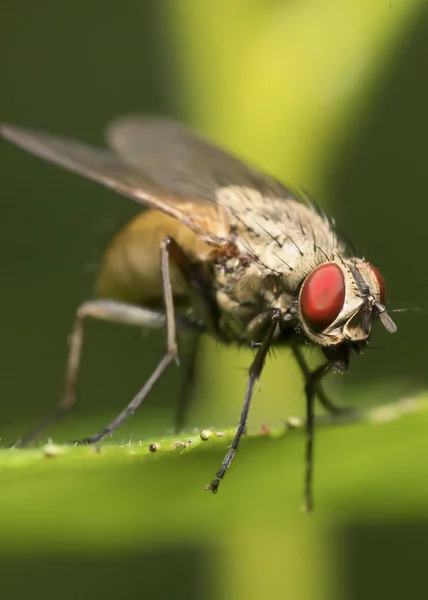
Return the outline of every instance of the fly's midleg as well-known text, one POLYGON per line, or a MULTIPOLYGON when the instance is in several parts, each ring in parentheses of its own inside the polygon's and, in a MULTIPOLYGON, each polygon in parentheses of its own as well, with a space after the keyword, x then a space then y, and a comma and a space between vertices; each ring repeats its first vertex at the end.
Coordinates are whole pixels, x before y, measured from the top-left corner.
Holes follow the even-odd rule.
POLYGON ((266 357, 273 340, 276 328, 281 316, 281 311, 277 309, 273 309, 271 315, 271 322, 254 360, 249 370, 249 376, 244 403, 239 422, 238 428, 229 450, 224 459, 221 466, 212 482, 206 486, 206 489, 216 494, 221 481, 231 464, 238 447, 241 438, 245 431, 248 416, 255 383, 260 378, 265 362, 266 357))
POLYGON ((313 472, 313 449, 314 427, 314 401, 319 383, 322 378, 332 367, 332 363, 325 363, 310 373, 306 380, 305 388, 306 400, 306 428, 305 471, 304 500, 304 512, 311 512, 313 508, 313 496, 312 492, 313 472))
POLYGON ((25 434, 15 443, 14 447, 25 447, 34 441, 48 428, 60 420, 72 409, 76 402, 76 395, 84 335, 84 323, 86 319, 92 319, 133 326, 158 329, 164 327, 166 319, 164 314, 137 306, 111 300, 95 299, 82 303, 77 310, 73 329, 69 341, 69 348, 63 394, 59 402, 49 414, 34 428, 25 434))
MULTIPOLYGON (((199 345, 200 335, 194 332, 189 332, 191 337, 189 341, 191 345, 190 351, 186 361, 181 360, 181 366, 184 370, 185 376, 185 381, 182 389, 179 395, 176 412, 174 418, 174 429, 175 433, 179 433, 183 429, 190 406, 192 398, 192 391, 194 383, 196 362, 199 345)), ((183 346, 182 339, 180 343, 181 351, 183 346)))
POLYGON ((104 428, 96 434, 88 438, 72 442, 75 444, 87 444, 96 443, 108 434, 112 433, 130 416, 134 415, 145 399, 155 384, 160 378, 167 368, 178 356, 178 349, 176 335, 176 329, 173 294, 170 271, 170 260, 174 261, 174 250, 177 246, 176 242, 168 237, 163 240, 160 247, 160 261, 161 265, 163 294, 165 308, 167 333, 166 338, 166 352, 145 384, 119 415, 104 428))

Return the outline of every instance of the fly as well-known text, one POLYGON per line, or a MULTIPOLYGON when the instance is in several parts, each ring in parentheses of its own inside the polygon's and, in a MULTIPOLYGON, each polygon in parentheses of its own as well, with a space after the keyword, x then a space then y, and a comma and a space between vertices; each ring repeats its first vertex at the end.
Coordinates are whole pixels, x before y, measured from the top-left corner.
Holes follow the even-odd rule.
POLYGON ((178 357, 177 329, 193 329, 197 335, 205 331, 224 343, 234 343, 255 349, 255 356, 250 367, 244 403, 235 437, 217 473, 206 489, 216 492, 233 459, 245 429, 255 383, 260 378, 270 346, 289 346, 305 378, 306 414, 305 509, 312 510, 314 404, 316 396, 329 411, 337 410, 322 390, 321 380, 330 371, 346 371, 351 354, 361 354, 369 339, 373 322, 379 318, 386 330, 393 333, 397 328, 385 309, 385 283, 379 271, 367 261, 354 256, 336 234, 333 223, 297 194, 272 177, 261 173, 194 134, 183 125, 169 119, 133 115, 117 119, 106 128, 109 150, 93 147, 68 139, 7 124, 1 125, 1 135, 35 155, 103 185, 142 204, 149 209, 137 215, 113 238, 104 256, 98 275, 95 297, 78 307, 70 343, 64 394, 54 411, 34 430, 21 439, 21 446, 29 444, 49 425, 65 415, 75 403, 85 319, 91 318, 141 327, 166 328, 166 352, 144 385, 121 413, 99 433, 76 443, 94 443, 116 430, 127 417, 135 413, 164 372, 178 357), (311 371, 301 350, 307 344, 318 346, 324 356, 324 364, 311 371))

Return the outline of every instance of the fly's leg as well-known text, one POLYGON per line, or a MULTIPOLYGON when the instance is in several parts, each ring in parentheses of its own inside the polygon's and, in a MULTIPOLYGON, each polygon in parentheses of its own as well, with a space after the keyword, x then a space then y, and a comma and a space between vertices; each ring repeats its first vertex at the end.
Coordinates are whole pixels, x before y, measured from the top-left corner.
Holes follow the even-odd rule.
POLYGON ((185 373, 185 381, 179 396, 178 400, 176 413, 174 419, 174 431, 176 434, 182 431, 185 424, 192 397, 192 390, 194 382, 196 362, 200 336, 193 334, 192 338, 189 342, 191 346, 188 359, 184 365, 184 360, 180 361, 185 373))
POLYGON ((328 362, 322 365, 310 373, 306 379, 305 387, 306 401, 306 424, 305 428, 306 434, 305 465, 304 503, 304 511, 308 513, 312 511, 313 507, 313 496, 312 492, 313 472, 313 450, 314 428, 314 401, 320 381, 325 374, 332 368, 332 364, 328 362))
POLYGON ((160 258, 162 278, 163 295, 165 307, 166 326, 167 330, 166 341, 166 352, 145 384, 129 403, 124 410, 103 429, 90 437, 75 441, 74 444, 91 444, 97 442, 107 435, 113 433, 129 417, 135 414, 153 387, 171 363, 178 359, 178 351, 173 296, 170 273, 170 260, 179 263, 187 258, 179 245, 173 239, 168 237, 162 241, 160 249, 160 258))
MULTIPOLYGON (((318 382, 316 393, 319 401, 326 410, 333 415, 338 416, 348 414, 354 410, 352 409, 339 407, 334 403, 330 399, 324 391, 321 385, 318 382)), ((307 381, 311 373, 311 371, 299 347, 293 345, 292 350, 293 354, 306 381, 307 381)))
MULTIPOLYGON (((24 447, 36 440, 45 429, 62 419, 72 408, 76 402, 76 393, 83 343, 84 323, 87 318, 121 324, 158 329, 164 327, 167 323, 167 352, 147 382, 130 404, 138 407, 167 366, 176 356, 174 309, 173 305, 169 271, 168 254, 168 245, 172 243, 177 246, 173 240, 165 239, 161 247, 161 258, 162 276, 166 314, 137 306, 112 300, 100 299, 91 300, 84 303, 78 308, 72 333, 70 337, 70 347, 68 357, 63 395, 59 403, 49 415, 36 427, 20 438, 13 447, 24 447)), ((184 319, 179 319, 179 324, 198 330, 198 326, 184 319)), ((96 439, 89 438, 83 441, 88 444, 101 438, 104 434, 96 439)))
POLYGON ((133 326, 158 329, 164 327, 166 319, 164 314, 137 306, 111 300, 101 299, 95 299, 82 303, 77 310, 73 329, 69 342, 69 350, 66 371, 63 396, 55 408, 34 428, 20 438, 13 447, 25 447, 34 441, 49 427, 61 420, 72 409, 76 402, 76 393, 83 345, 84 331, 84 323, 86 319, 92 319, 133 326))
POLYGON ((254 360, 249 369, 249 376, 244 403, 239 422, 238 428, 229 450, 224 459, 212 482, 206 486, 206 490, 216 493, 223 477, 230 466, 237 450, 242 436, 245 430, 255 383, 260 378, 265 362, 266 357, 272 342, 275 331, 281 316, 281 311, 278 309, 273 309, 270 314, 269 324, 263 340, 259 347, 254 360))
MULTIPOLYGON (((200 333, 208 329, 219 334, 218 324, 220 319, 220 314, 211 283, 200 263, 192 263, 188 258, 180 247, 174 241, 174 261, 187 285, 190 297, 195 299, 203 316, 203 323, 193 329, 200 333)), ((186 376, 186 381, 181 392, 174 421, 175 431, 177 434, 183 427, 192 396, 189 392, 194 380, 194 374, 199 343, 199 335, 196 335, 191 342, 192 345, 187 365, 185 366, 186 376)))

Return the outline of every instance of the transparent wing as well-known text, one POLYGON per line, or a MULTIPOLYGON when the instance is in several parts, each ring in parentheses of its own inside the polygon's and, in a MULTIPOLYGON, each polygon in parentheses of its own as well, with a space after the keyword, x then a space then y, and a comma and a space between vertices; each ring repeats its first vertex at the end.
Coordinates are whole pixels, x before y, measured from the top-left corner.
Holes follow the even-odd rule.
POLYGON ((259 172, 190 131, 185 125, 171 119, 137 114, 121 117, 111 123, 106 130, 107 143, 126 163, 139 170, 150 174, 151 179, 165 189, 181 196, 197 197, 217 203, 219 190, 231 186, 253 189, 265 196, 291 198, 291 192, 275 179, 259 172))
POLYGON ((237 227, 254 229, 254 221, 267 218, 281 223, 286 209, 284 202, 298 198, 274 178, 261 173, 194 134, 182 124, 166 118, 132 115, 119 118, 107 128, 107 141, 112 150, 98 148, 49 134, 6 124, 0 126, 1 135, 32 153, 101 184, 152 208, 159 210, 181 222, 212 243, 220 243, 231 238, 231 231, 237 227))
POLYGON ((129 197, 144 205, 160 211, 180 221, 206 239, 216 243, 229 238, 229 229, 226 211, 212 203, 200 198, 177 193, 172 186, 162 186, 159 176, 152 178, 147 170, 139 169, 132 166, 130 162, 126 163, 114 152, 84 144, 65 138, 8 124, 0 124, 0 135, 24 149, 46 160, 89 179, 93 180, 121 194, 129 197))

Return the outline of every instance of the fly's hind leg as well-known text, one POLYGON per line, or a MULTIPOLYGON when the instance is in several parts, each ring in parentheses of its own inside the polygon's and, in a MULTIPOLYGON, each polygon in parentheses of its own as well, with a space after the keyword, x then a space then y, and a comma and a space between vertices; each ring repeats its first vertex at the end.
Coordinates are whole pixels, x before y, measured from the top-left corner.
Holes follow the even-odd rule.
POLYGON ((176 324, 170 272, 170 265, 171 259, 176 264, 188 260, 181 248, 173 239, 168 237, 162 241, 160 249, 160 259, 162 279, 163 296, 165 307, 166 329, 166 350, 164 355, 151 375, 144 385, 124 409, 105 427, 97 433, 87 438, 75 441, 74 444, 89 444, 96 443, 107 435, 112 433, 129 417, 135 414, 138 409, 146 398, 153 387, 171 363, 178 359, 178 351, 176 331, 176 324))
POLYGON ((60 421, 72 409, 76 402, 76 395, 83 343, 85 320, 92 319, 133 326, 158 329, 165 326, 166 318, 164 314, 137 306, 106 299, 94 299, 82 303, 77 310, 73 329, 69 339, 69 349, 64 386, 64 390, 61 400, 47 416, 34 428, 21 437, 14 447, 25 447, 34 441, 49 427, 60 421))
POLYGON ((68 358, 63 396, 58 404, 50 414, 36 427, 18 440, 14 447, 24 447, 36 439, 47 427, 52 425, 64 417, 76 403, 76 391, 83 343, 84 321, 88 318, 141 327, 158 328, 167 327, 167 338, 165 354, 144 386, 115 420, 96 435, 74 443, 93 443, 99 440, 107 434, 113 432, 129 416, 134 414, 156 382, 169 365, 177 358, 176 325, 169 265, 171 244, 176 252, 182 251, 173 240, 166 238, 161 245, 161 262, 163 293, 165 306, 165 314, 133 305, 105 299, 93 300, 83 303, 77 311, 74 327, 70 339, 70 348, 68 358))

